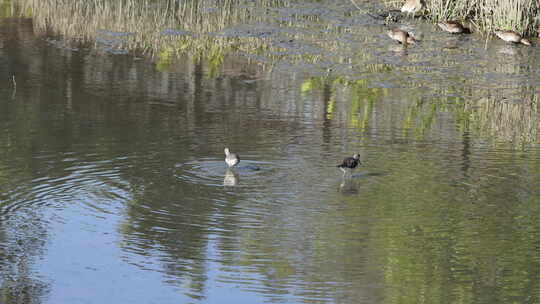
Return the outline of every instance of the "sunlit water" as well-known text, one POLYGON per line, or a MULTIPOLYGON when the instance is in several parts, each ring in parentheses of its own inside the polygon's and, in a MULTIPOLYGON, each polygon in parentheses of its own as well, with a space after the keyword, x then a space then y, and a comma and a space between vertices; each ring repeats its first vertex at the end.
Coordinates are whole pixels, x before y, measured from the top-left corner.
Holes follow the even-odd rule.
MULTIPOLYGON (((30 19, 0 19, 0 290, 0 303, 511 303, 535 303, 540 301, 540 151, 538 147, 538 87, 540 76, 537 49, 511 46, 494 41, 487 46, 482 37, 441 35, 430 24, 418 24, 424 34, 422 45, 404 49, 389 42, 380 23, 346 17, 352 5, 346 1, 327 10, 317 5, 272 11, 271 18, 286 19, 307 11, 321 18, 314 25, 343 27, 343 47, 330 56, 335 62, 308 64, 276 61, 270 69, 264 55, 231 54, 215 74, 207 61, 184 57, 173 60, 166 69, 157 69, 154 61, 117 52, 96 52, 92 45, 70 50, 35 34, 30 19), (346 177, 336 166, 343 158, 360 152, 362 167, 346 177), (239 167, 227 170, 222 149, 226 147, 241 155, 239 167), (373 56, 363 66, 346 64, 347 58, 364 49, 373 56), (370 38, 347 35, 347 29, 363 27, 370 38)), ((317 49, 280 40, 283 52, 317 53, 317 49)), ((223 35, 253 35, 232 28, 223 35)))

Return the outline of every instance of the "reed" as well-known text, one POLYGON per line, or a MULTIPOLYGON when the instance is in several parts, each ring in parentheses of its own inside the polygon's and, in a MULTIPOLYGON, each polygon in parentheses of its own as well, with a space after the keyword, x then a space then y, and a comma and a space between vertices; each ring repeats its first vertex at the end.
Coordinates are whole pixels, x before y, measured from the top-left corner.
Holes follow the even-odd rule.
POLYGON ((512 30, 529 35, 535 34, 539 26, 540 8, 540 2, 536 0, 508 0, 504 1, 490 0, 484 0, 478 10, 479 12, 478 24, 482 27, 491 31, 495 29, 512 30))
MULTIPOLYGON (((234 44, 234 40, 226 37, 211 37, 211 39, 188 39, 182 33, 192 37, 196 37, 204 33, 218 32, 235 21, 251 19, 248 11, 239 9, 234 10, 221 8, 210 12, 211 1, 184 1, 180 2, 172 1, 143 1, 125 0, 117 1, 97 0, 81 1, 77 0, 64 2, 55 0, 24 0, 24 5, 35 12, 34 19, 35 25, 38 32, 51 30, 56 34, 72 39, 77 36, 82 41, 108 44, 109 48, 122 49, 155 55, 163 51, 177 51, 194 50, 188 44, 197 44, 196 48, 202 53, 207 51, 211 40, 222 46, 234 44), (167 29, 171 29, 171 33, 163 32, 167 29)), ((223 0, 224 7, 230 6, 236 0, 223 0)))
MULTIPOLYGON (((68 43, 95 43, 97 50, 128 52, 157 58, 158 64, 162 67, 174 56, 189 55, 196 59, 206 59, 217 67, 228 53, 238 53, 261 58, 265 62, 291 63, 296 62, 310 64, 326 60, 332 55, 332 61, 347 62, 350 58, 338 54, 343 47, 341 43, 335 39, 322 39, 322 37, 334 37, 342 34, 344 30, 331 24, 321 25, 321 34, 317 36, 305 35, 301 33, 311 31, 311 22, 316 22, 317 16, 292 15, 289 21, 270 21, 268 15, 273 13, 277 15, 292 4, 283 0, 263 0, 258 2, 256 6, 246 6, 244 1, 234 0, 212 1, 208 0, 164 1, 106 0, 70 1, 48 0, 20 0, 26 10, 34 12, 33 19, 36 32, 48 35, 52 33, 65 38, 68 43), (295 52, 295 44, 314 50, 313 52, 295 52), (293 29, 282 32, 282 28, 293 29), (289 46, 287 41, 292 41, 289 46)), ((359 54, 358 61, 366 61, 370 54, 359 54)), ((381 69, 380 63, 366 66, 373 70, 381 69)))
MULTIPOLYGON (((474 24, 479 31, 489 33, 496 29, 507 30, 513 30, 526 35, 536 35, 540 24, 540 1, 534 0, 426 0, 426 17, 434 21, 449 20, 467 20, 474 24)), ((403 1, 397 1, 393 0, 384 2, 389 6, 396 8, 403 4, 403 1)))

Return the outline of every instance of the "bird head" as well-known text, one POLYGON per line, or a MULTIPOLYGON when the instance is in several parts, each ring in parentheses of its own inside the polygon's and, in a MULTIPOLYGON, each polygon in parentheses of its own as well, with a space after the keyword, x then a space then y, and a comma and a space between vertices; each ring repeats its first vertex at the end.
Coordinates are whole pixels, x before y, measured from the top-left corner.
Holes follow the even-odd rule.
POLYGON ((523 38, 519 41, 523 44, 526 45, 530 46, 533 44, 527 39, 523 38))

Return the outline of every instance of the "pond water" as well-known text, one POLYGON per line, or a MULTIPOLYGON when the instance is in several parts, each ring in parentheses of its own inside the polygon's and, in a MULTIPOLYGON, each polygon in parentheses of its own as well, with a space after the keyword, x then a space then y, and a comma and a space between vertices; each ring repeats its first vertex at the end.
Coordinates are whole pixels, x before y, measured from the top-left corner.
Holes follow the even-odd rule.
MULTIPOLYGON (((402 23, 420 32, 422 43, 405 49, 386 38, 384 25, 363 14, 350 16, 355 7, 348 1, 290 2, 287 6, 270 8, 262 23, 229 25, 207 37, 240 36, 247 39, 265 39, 271 47, 263 52, 247 52, 240 47, 224 55, 217 65, 213 59, 187 53, 178 57, 136 56, 127 50, 106 48, 100 42, 67 44, 68 38, 40 31, 32 18, 0 18, 0 303, 474 303, 540 303, 540 174, 539 119, 540 52, 537 47, 513 46, 478 35, 454 36, 441 33, 431 24, 408 19, 402 23), (354 153, 360 153, 362 166, 345 177, 335 165, 354 153), (242 160, 236 169, 226 169, 223 148, 239 153, 242 160)), ((110 27, 94 34, 114 39, 136 36, 136 30, 120 33, 110 27)), ((168 36, 191 36, 189 29, 160 28, 155 31, 168 36)), ((258 13, 262 8, 249 1, 241 4, 258 13)))

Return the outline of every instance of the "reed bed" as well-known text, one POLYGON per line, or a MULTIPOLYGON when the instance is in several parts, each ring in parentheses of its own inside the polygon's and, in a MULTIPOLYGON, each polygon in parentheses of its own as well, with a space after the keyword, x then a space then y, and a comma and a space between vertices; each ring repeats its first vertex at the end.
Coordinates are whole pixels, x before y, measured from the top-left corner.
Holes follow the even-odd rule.
MULTIPOLYGON (((20 0, 26 10, 32 10, 36 32, 48 35, 53 33, 73 42, 93 43, 112 52, 116 50, 154 57, 162 64, 166 64, 173 56, 188 55, 219 65, 228 53, 240 53, 259 58, 266 62, 313 64, 326 60, 332 55, 332 61, 349 62, 350 57, 338 55, 343 45, 335 39, 321 39, 322 36, 333 37, 340 35, 342 30, 330 24, 321 26, 317 36, 308 32, 312 31, 311 27, 318 17, 314 15, 291 15, 290 21, 275 21, 268 23, 269 15, 277 15, 291 5, 287 0, 263 0, 252 6, 241 0, 225 0, 217 2, 212 0, 160 1, 108 0, 75 0, 71 1, 53 0, 20 0), (297 45, 306 48, 311 48, 313 53, 298 51, 297 45)), ((365 64, 370 72, 388 68, 378 64, 365 64)), ((370 60, 369 54, 359 54, 355 60, 362 62, 370 60)))
POLYGON ((527 35, 537 35, 538 28, 540 25, 540 1, 534 0, 507 0, 503 1, 499 0, 482 0, 477 7, 478 23, 482 29, 484 28, 490 31, 495 29, 514 30, 527 35))
MULTIPOLYGON (((204 33, 218 32, 235 20, 250 19, 249 12, 245 10, 207 10, 211 5, 212 1, 184 1, 180 3, 173 1, 140 1, 126 0, 116 1, 98 0, 92 1, 24 0, 24 5, 33 11, 35 26, 38 31, 45 31, 52 30, 55 34, 72 39, 76 37, 84 41, 109 43, 111 48, 127 50, 145 54, 153 54, 164 52, 191 50, 197 49, 201 53, 209 52, 209 44, 210 40, 213 47, 217 46, 224 47, 234 44, 234 39, 215 37, 208 39, 188 39, 183 36, 191 36, 196 37, 204 33), (197 44, 190 48, 189 43, 197 44), (170 29, 171 33, 163 32, 170 29)), ((223 5, 228 6, 236 0, 223 0, 223 5)))
MULTIPOLYGON (((513 30, 529 36, 537 36, 540 25, 540 1, 536 0, 425 0, 426 9, 425 12, 425 17, 434 21, 447 20, 467 20, 475 25, 476 29, 482 32, 490 33, 497 29, 504 30, 513 30)), ((393 0, 384 2, 389 6, 398 8, 405 2, 393 0)))

